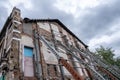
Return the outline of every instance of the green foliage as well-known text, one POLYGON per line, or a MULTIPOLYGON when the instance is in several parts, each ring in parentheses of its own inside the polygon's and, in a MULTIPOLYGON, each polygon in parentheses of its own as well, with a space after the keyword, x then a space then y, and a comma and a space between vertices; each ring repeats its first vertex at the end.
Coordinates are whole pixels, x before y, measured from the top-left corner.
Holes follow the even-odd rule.
POLYGON ((96 54, 106 61, 108 64, 115 65, 114 54, 114 50, 111 49, 113 48, 104 48, 103 46, 99 46, 101 47, 96 49, 96 54))
POLYGON ((115 63, 120 69, 120 57, 117 57, 115 63))
POLYGON ((111 49, 113 48, 105 48, 102 46, 99 47, 101 48, 97 48, 96 51, 96 55, 97 55, 103 59, 109 64, 118 66, 120 69, 120 56, 116 58, 114 58, 115 54, 114 56, 114 50, 111 49))

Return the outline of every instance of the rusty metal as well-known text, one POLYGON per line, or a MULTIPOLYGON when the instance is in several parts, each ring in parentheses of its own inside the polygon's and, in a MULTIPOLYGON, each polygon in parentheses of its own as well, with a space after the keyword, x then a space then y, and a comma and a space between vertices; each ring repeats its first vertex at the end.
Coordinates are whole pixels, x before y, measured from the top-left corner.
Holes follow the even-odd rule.
POLYGON ((73 67, 65 60, 62 58, 59 59, 59 60, 62 65, 63 63, 63 65, 72 75, 75 80, 84 80, 83 77, 78 74, 77 71, 75 71, 73 67))
POLYGON ((113 76, 110 72, 103 68, 104 67, 97 66, 99 70, 105 73, 109 76, 111 80, 119 80, 117 78, 113 76))

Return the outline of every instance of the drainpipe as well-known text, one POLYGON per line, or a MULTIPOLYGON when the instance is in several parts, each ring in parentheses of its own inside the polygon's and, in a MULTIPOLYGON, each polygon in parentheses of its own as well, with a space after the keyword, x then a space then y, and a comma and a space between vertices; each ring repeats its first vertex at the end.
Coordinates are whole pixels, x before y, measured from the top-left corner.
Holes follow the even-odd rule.
POLYGON ((64 74, 63 65, 60 64, 60 61, 59 63, 60 65, 59 66, 61 74, 61 79, 64 80, 66 80, 64 78, 64 74))
MULTIPOLYGON (((36 34, 39 32, 37 31, 36 33, 36 30, 33 30, 34 38, 35 52, 34 56, 35 60, 35 66, 36 64, 35 71, 36 71, 38 80, 43 80, 43 70, 42 63, 39 62, 43 62, 40 60, 42 60, 41 56, 40 53, 41 55, 40 51, 39 38, 38 39, 36 38, 40 35, 36 34)), ((37 21, 36 24, 37 25, 37 21)), ((37 27, 38 26, 36 26, 36 27, 37 27)), ((38 28, 37 29, 38 31, 38 28)))
MULTIPOLYGON (((43 65, 42 60, 43 62, 42 57, 41 48, 40 43, 40 39, 38 38, 38 43, 39 55, 40 60, 41 64, 42 77, 43 79, 44 80, 45 76, 44 75, 43 65)), ((37 20, 36 22, 37 32, 37 36, 39 37, 40 36, 39 31, 39 29, 37 25, 37 20)))

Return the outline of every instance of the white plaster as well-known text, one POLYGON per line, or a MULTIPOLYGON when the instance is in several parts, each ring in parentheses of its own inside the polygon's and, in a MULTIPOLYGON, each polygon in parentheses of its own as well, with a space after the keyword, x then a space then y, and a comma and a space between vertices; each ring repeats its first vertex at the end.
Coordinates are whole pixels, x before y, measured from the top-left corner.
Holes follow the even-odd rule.
POLYGON ((64 74, 67 75, 71 75, 69 71, 64 67, 63 66, 64 74))
POLYGON ((42 41, 42 48, 41 49, 46 63, 53 64, 58 64, 58 61, 56 57, 52 52, 53 51, 49 50, 49 49, 42 41))
POLYGON ((20 41, 21 39, 13 37, 13 38, 11 39, 20 41))
POLYGON ((33 40, 31 37, 24 35, 22 35, 21 42, 21 44, 26 45, 24 46, 34 47, 33 40))
POLYGON ((77 69, 77 70, 80 74, 81 75, 83 76, 84 75, 82 71, 82 69, 80 65, 78 60, 74 58, 73 58, 75 62, 77 69))
POLYGON ((62 52, 58 52, 58 54, 59 56, 64 58, 64 59, 68 60, 68 58, 66 54, 65 55, 66 51, 59 47, 57 48, 62 52))
POLYGON ((85 46, 81 43, 78 41, 79 46, 80 44, 81 49, 85 50, 85 46))
POLYGON ((16 20, 14 20, 12 21, 18 24, 20 24, 22 23, 16 20))
POLYGON ((37 25, 38 23, 39 27, 50 32, 51 31, 50 28, 49 23, 46 22, 46 23, 41 22, 43 23, 38 22, 37 25))
POLYGON ((15 30, 14 28, 13 32, 22 33, 18 30, 15 30))
POLYGON ((55 36, 56 40, 62 41, 62 39, 57 25, 53 24, 51 24, 51 27, 55 36))

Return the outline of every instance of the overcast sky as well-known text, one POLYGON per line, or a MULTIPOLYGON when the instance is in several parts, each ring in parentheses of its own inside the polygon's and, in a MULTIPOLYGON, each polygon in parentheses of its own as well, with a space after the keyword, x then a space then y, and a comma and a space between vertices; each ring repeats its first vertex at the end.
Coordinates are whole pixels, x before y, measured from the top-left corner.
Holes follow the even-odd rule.
POLYGON ((34 19, 58 18, 56 19, 58 19, 64 24, 76 35, 86 44, 87 44, 92 51, 96 48, 102 45, 106 47, 112 47, 115 52, 116 56, 120 56, 120 15, 120 0, 0 0, 0 29, 2 28, 6 19, 9 15, 13 7, 15 6, 21 10, 22 16, 23 18, 26 17, 34 19))

